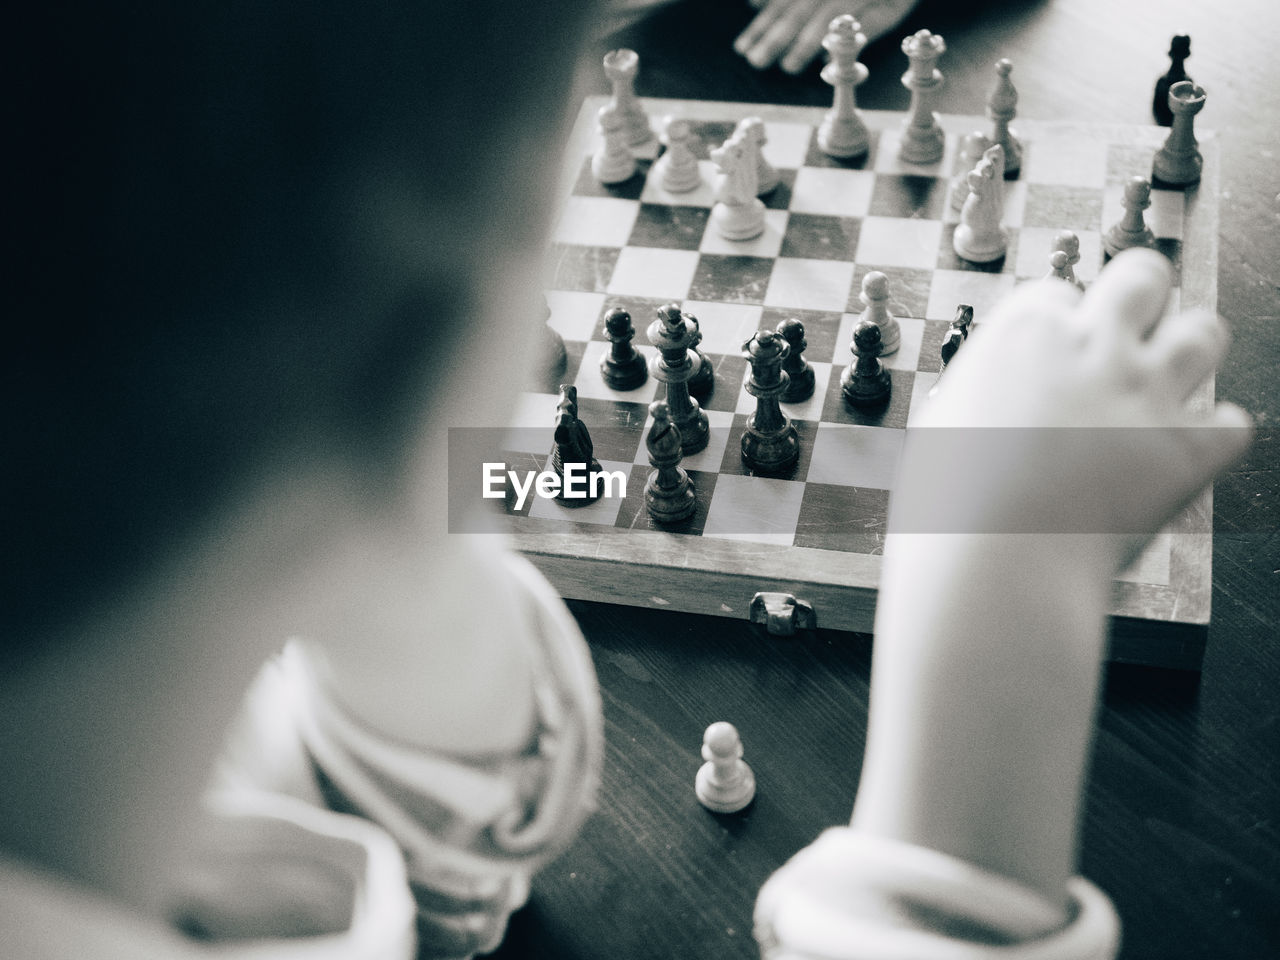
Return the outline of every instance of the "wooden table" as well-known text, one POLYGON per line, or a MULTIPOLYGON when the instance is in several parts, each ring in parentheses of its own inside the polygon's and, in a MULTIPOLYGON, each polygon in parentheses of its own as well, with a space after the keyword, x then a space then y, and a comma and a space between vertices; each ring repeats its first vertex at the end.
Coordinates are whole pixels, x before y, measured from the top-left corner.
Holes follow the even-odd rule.
MULTIPOLYGON (((1168 38, 1179 31, 1193 36, 1188 70, 1210 97, 1198 123, 1222 135, 1219 309, 1234 331, 1235 345, 1218 378, 1217 393, 1256 413, 1260 437, 1244 462, 1216 484, 1213 617, 1202 674, 1111 666, 1085 812, 1081 870, 1111 894, 1126 924, 1123 958, 1256 958, 1280 956, 1280 481, 1274 424, 1280 416, 1280 392, 1274 386, 1280 353, 1280 138, 1280 10, 1272 0, 1121 2, 1117 0, 948 2, 925 0, 899 33, 865 51, 871 78, 857 91, 861 106, 904 110, 909 97, 898 81, 906 65, 895 38, 926 25, 947 38, 942 112, 981 113, 994 59, 1014 59, 1021 117, 1148 123, 1153 80, 1167 67, 1168 38)), ((735 621, 580 603, 572 606, 593 648, 602 686, 608 741, 600 808, 574 846, 538 877, 530 905, 516 917, 500 957, 747 959, 756 955, 749 924, 755 893, 768 874, 826 826, 848 820, 865 737, 870 637, 821 631, 781 641, 735 621), (716 818, 697 805, 692 788, 703 728, 719 718, 739 725, 761 789, 754 805, 742 815, 716 818)), ((814 67, 800 77, 751 70, 729 47, 752 13, 734 0, 688 0, 591 47, 583 63, 581 93, 606 93, 599 57, 613 46, 631 46, 643 56, 639 93, 650 96, 826 105, 831 94, 814 67)))

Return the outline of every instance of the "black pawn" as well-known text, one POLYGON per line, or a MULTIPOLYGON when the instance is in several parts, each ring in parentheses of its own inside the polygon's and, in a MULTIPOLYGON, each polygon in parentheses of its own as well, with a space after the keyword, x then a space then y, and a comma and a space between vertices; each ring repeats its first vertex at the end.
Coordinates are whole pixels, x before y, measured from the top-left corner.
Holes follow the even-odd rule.
POLYGON ((646 507, 651 516, 659 522, 672 523, 685 520, 693 514, 696 506, 694 488, 686 471, 679 465, 683 455, 680 432, 671 419, 668 405, 663 401, 655 401, 648 407, 654 421, 645 439, 650 463, 655 469, 647 479, 644 491, 646 507))
POLYGON ((613 389, 622 391, 635 389, 646 381, 648 373, 646 359, 632 344, 635 332, 630 314, 622 308, 612 308, 605 314, 605 334, 611 342, 610 352, 601 359, 600 367, 602 378, 606 385, 613 389))
POLYGON ((544 302, 544 320, 540 325, 535 344, 537 371, 538 376, 549 385, 555 383, 564 373, 567 367, 567 350, 563 340, 559 333, 551 327, 549 322, 551 314, 550 306, 544 302))
POLYGON ((711 393, 714 386, 714 370, 709 360, 701 351, 698 346, 702 338, 697 318, 682 311, 677 303, 671 302, 657 309, 660 318, 665 317, 673 327, 686 320, 692 327, 692 335, 688 345, 693 354, 694 371, 686 383, 689 395, 703 402, 711 393))
POLYGON ((777 332, 787 343, 790 349, 782 367, 790 379, 786 389, 781 396, 781 402, 790 403, 799 403, 811 397, 815 388, 815 374, 813 368, 803 357, 803 352, 807 345, 804 328, 798 319, 787 319, 777 325, 777 332))
POLYGON ((561 385, 553 447, 550 459, 550 468, 562 481, 555 499, 567 506, 583 506, 596 499, 597 485, 591 478, 603 470, 593 455, 593 444, 587 427, 578 418, 577 395, 576 386, 561 385), (571 464, 581 468, 574 470, 571 492, 565 480, 565 467, 571 464), (580 491, 586 496, 576 496, 580 491))
POLYGON ((890 375, 878 358, 883 348, 880 327, 872 321, 859 321, 854 330, 852 350, 857 360, 844 371, 841 379, 842 393, 846 401, 855 406, 864 407, 877 405, 886 402, 890 394, 891 386, 890 375))
POLYGON ((1162 126, 1172 126, 1173 115, 1168 102, 1169 89, 1176 82, 1192 79, 1186 75, 1184 63, 1190 52, 1190 37, 1186 35, 1176 35, 1172 38, 1169 53, 1171 64, 1169 71, 1157 80, 1153 98, 1153 113, 1157 123, 1162 126))

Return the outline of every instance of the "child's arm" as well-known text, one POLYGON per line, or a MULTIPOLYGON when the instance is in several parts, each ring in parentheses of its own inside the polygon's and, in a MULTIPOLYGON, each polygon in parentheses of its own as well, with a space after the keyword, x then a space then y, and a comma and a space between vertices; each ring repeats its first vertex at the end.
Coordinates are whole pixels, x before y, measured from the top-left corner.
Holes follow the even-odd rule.
POLYGON ((838 16, 848 14, 857 17, 868 40, 873 42, 897 26, 916 4, 916 0, 749 0, 760 11, 735 42, 735 49, 757 68, 767 68, 776 62, 787 72, 800 74, 821 51, 821 43, 831 21, 838 16))
POLYGON ((949 369, 924 426, 944 429, 973 453, 967 462, 949 464, 942 496, 934 455, 954 446, 914 431, 890 525, 920 531, 889 538, 879 604, 867 759, 853 821, 856 827, 949 852, 1034 886, 1060 902, 1074 866, 1079 798, 1095 709, 1110 579, 1130 556, 1245 447, 1248 417, 1230 404, 1197 413, 1187 410, 1185 398, 1218 366, 1227 338, 1213 316, 1201 313, 1161 321, 1170 286, 1167 260, 1144 250, 1113 262, 1083 299, 1063 283, 1024 286, 972 340, 949 369), (947 518, 930 516, 938 503, 946 503, 947 518), (950 522, 955 533, 928 532, 950 522), (973 430, 981 424, 1010 430, 973 430))
POLYGON ((1247 446, 1249 418, 1233 405, 1191 410, 1186 399, 1217 367, 1227 340, 1215 317, 1198 312, 1163 320, 1170 279, 1167 260, 1145 249, 1118 256, 1083 298, 1066 283, 1048 281, 1019 288, 957 354, 925 416, 911 429, 894 498, 878 603, 867 751, 850 831, 834 831, 804 851, 766 886, 756 911, 762 942, 804 948, 789 937, 803 936, 830 956, 863 956, 849 945, 850 918, 896 937, 936 933, 936 917, 965 920, 998 939, 1046 936, 1073 916, 1068 900, 1106 900, 1074 880, 1081 791, 1095 716, 1110 581, 1120 566, 1247 446), (1002 879, 1016 881, 1018 911, 997 891, 1002 879), (982 915, 983 892, 1002 906, 982 915))

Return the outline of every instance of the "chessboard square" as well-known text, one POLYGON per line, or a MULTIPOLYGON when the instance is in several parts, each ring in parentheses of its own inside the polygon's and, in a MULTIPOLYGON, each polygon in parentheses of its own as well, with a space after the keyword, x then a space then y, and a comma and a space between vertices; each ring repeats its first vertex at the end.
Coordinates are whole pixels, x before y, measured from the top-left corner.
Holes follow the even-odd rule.
MULTIPOLYGON (((814 391, 808 399, 795 403, 780 403, 783 412, 794 421, 815 422, 820 421, 825 401, 825 396, 832 376, 838 377, 841 369, 839 365, 811 361, 810 366, 814 373, 814 391)), ((743 390, 744 395, 751 397, 743 390)), ((750 405, 748 412, 754 407, 750 405)))
POLYGON ((930 392, 937 383, 940 375, 938 372, 917 372, 912 387, 911 407, 908 414, 908 427, 912 426, 914 421, 920 416, 930 402, 930 392))
POLYGON ((752 335, 762 328, 762 306, 693 300, 685 300, 681 307, 683 311, 697 318, 703 339, 699 347, 706 353, 741 355, 742 346, 752 335))
POLYGON ((613 309, 623 309, 632 317, 632 325, 636 333, 632 343, 638 347, 649 343, 647 333, 648 329, 657 317, 657 310, 673 301, 667 298, 643 297, 633 295, 623 296, 605 295, 592 332, 590 339, 604 342, 608 341, 605 325, 605 315, 613 309))
POLYGON ((704 536, 718 538, 790 546, 793 540, 804 492, 805 483, 780 479, 726 474, 717 478, 715 491, 704 529, 704 536))
POLYGON ((764 330, 777 330, 780 324, 789 319, 798 320, 803 325, 806 344, 804 354, 807 359, 826 362, 832 356, 837 344, 837 339, 840 316, 839 312, 808 311, 791 308, 765 307, 757 329, 764 330))
POLYGON ((889 493, 885 490, 808 482, 806 486, 796 529, 794 546, 868 555, 882 555, 887 527, 889 493))
MULTIPOLYGON (((627 395, 625 400, 585 396, 579 392, 578 401, 578 414, 581 421, 587 428, 592 439, 594 455, 602 461, 606 459, 633 462, 637 449, 643 446, 642 424, 647 410, 647 404, 627 395)), ((546 450, 551 448, 556 421, 558 396, 546 411, 545 420, 547 435, 546 450)))
POLYGON ((689 295, 690 285, 699 266, 699 255, 694 251, 636 247, 626 247, 620 251, 607 291, 612 294, 645 296, 680 300, 689 295))
MULTIPOLYGON (((1055 247, 1056 238, 1061 231, 1050 227, 1023 227, 1019 233, 1014 272, 1020 278, 1042 278, 1050 272, 1049 258, 1055 247)), ((1088 283, 1096 278, 1103 262, 1101 235, 1098 231, 1075 231, 1079 243, 1080 260, 1074 267, 1075 274, 1081 282, 1088 283)))
MULTIPOLYGON (((946 138, 943 152, 940 158, 934 162, 922 164, 907 162, 900 157, 903 134, 903 125, 897 124, 881 133, 874 157, 873 168, 877 173, 904 174, 945 178, 944 171, 952 169, 955 162, 956 140, 953 136, 946 138)), ((942 188, 945 190, 945 179, 942 188)))
POLYGON ((631 201, 639 199, 644 187, 648 171, 651 165, 649 161, 638 161, 636 173, 624 181, 612 184, 603 184, 595 175, 591 167, 591 157, 587 155, 571 193, 575 196, 610 198, 631 201))
POLYGON ((1025 182, 1020 181, 1007 181, 1003 183, 1004 195, 1004 204, 1001 220, 1001 224, 1006 227, 1016 228, 1025 222, 1025 211, 1030 185, 1025 182))
POLYGON ((822 421, 836 424, 870 426, 882 428, 905 428, 910 406, 912 385, 915 375, 914 370, 903 370, 884 365, 890 376, 891 388, 887 400, 871 405, 853 405, 844 398, 842 379, 852 363, 852 357, 849 362, 835 365, 836 371, 831 377, 824 399, 822 421))
POLYGON ((856 256, 858 263, 876 263, 891 266, 925 269, 931 268, 936 264, 938 246, 943 224, 934 220, 917 220, 867 216, 862 223, 856 256))
MULTIPOLYGON (((563 365, 551 367, 530 366, 525 369, 525 377, 522 389, 526 391, 541 392, 556 392, 561 384, 572 383, 577 376, 585 343, 581 341, 561 339, 565 357, 563 365)), ((542 337, 547 335, 540 332, 537 336, 542 337)))
POLYGON ((1030 184, 1054 184, 1098 188, 1105 182, 1107 170, 1107 144, 1105 140, 1084 134, 1073 133, 1068 135, 1046 136, 1037 138, 1033 149, 1025 154, 1020 179, 1030 184))
POLYGON ((938 220, 942 218, 946 204, 948 183, 944 178, 909 173, 905 174, 881 174, 876 178, 868 213, 874 216, 938 220))
POLYGON ((766 209, 764 213, 764 231, 756 237, 744 240, 732 240, 725 238, 714 226, 706 230, 701 240, 699 248, 705 253, 724 255, 740 255, 772 258, 778 256, 787 230, 789 214, 784 210, 766 209))
POLYGON ((847 261, 853 260, 858 241, 860 220, 855 218, 792 213, 780 252, 782 257, 847 261))
POLYGON ((811 135, 803 163, 803 168, 838 169, 857 170, 868 169, 877 150, 881 134, 878 130, 869 129, 869 147, 867 152, 851 157, 834 157, 824 152, 818 144, 818 125, 811 128, 811 135))
POLYGON ((608 286, 621 252, 619 248, 569 244, 551 243, 548 250, 546 274, 548 288, 571 291, 604 292, 608 286))
POLYGON ((1156 147, 1150 144, 1117 143, 1108 145, 1106 149, 1106 185, 1122 184, 1133 176, 1142 176, 1149 179, 1152 174, 1152 165, 1156 147))
POLYGON ((1154 189, 1151 192, 1151 205, 1147 212, 1148 223, 1157 238, 1179 240, 1184 239, 1184 217, 1186 205, 1186 195, 1181 191, 1154 189))
POLYGON ((876 271, 884 273, 888 279, 890 298, 890 310, 895 316, 924 317, 932 283, 933 269, 917 269, 874 263, 859 262, 856 266, 849 302, 845 307, 848 312, 861 313, 864 308, 860 298, 863 281, 869 272, 876 271))
POLYGON ((765 122, 766 142, 763 149, 764 158, 774 166, 780 168, 800 168, 804 164, 813 130, 809 124, 798 123, 765 122))
POLYGON ((644 491, 649 477, 655 470, 636 465, 632 470, 626 498, 622 502, 615 525, 619 528, 670 532, 696 536, 702 533, 713 497, 717 478, 715 473, 686 470, 693 489, 695 506, 693 514, 684 520, 671 523, 660 522, 654 519, 648 510, 644 491))
MULTIPOLYGON (((899 325, 900 341, 898 349, 890 354, 881 356, 881 362, 886 368, 912 371, 917 370, 926 323, 922 318, 905 317, 894 313, 899 325)), ((853 358, 850 348, 854 328, 861 318, 861 313, 848 312, 842 315, 837 334, 837 344, 832 359, 840 368, 847 367, 853 358)))
POLYGON ((616 247, 626 246, 637 216, 637 206, 634 202, 610 197, 588 197, 575 195, 566 199, 561 216, 553 233, 553 240, 562 243, 616 247))
MULTIPOLYGON (((623 391, 615 390, 605 383, 601 370, 601 360, 610 353, 611 344, 600 341, 591 341, 586 343, 577 376, 573 382, 580 398, 594 398, 608 400, 619 400, 636 403, 649 404, 654 398, 658 383, 650 374, 644 382, 634 389, 623 391)), ((647 362, 655 360, 658 355, 657 349, 647 344, 639 344, 634 348, 645 357, 647 362)))
MULTIPOLYGON (((734 414, 730 411, 704 409, 709 425, 708 444, 701 451, 685 455, 681 461, 681 466, 687 470, 718 471, 726 449, 734 418, 734 414)), ((642 439, 632 459, 637 463, 648 463, 647 447, 642 439)), ((641 435, 646 438, 652 423, 652 417, 646 414, 643 423, 641 435)), ((658 398, 665 400, 665 390, 658 392, 658 398)))
POLYGON ((853 273, 853 263, 810 259, 780 258, 775 261, 764 300, 765 305, 827 311, 841 311, 847 302, 853 273))
POLYGON ((823 422, 818 426, 807 476, 807 482, 884 490, 890 490, 896 478, 905 438, 905 430, 872 426, 849 425, 823 422))
POLYGON ((981 323, 1014 287, 1015 278, 1012 272, 990 273, 975 271, 941 269, 936 271, 926 314, 927 319, 943 320, 949 323, 955 315, 957 304, 968 304, 974 307, 975 321, 981 323))
POLYGON ((693 152, 701 159, 709 159, 711 149, 717 148, 733 135, 736 125, 734 121, 690 120, 690 127, 695 139, 690 145, 693 152))
POLYGON ((555 423, 555 415, 559 399, 558 395, 543 393, 523 392, 518 395, 508 422, 509 431, 504 442, 504 449, 518 452, 545 455, 550 451, 555 423))
POLYGON ((1075 231, 1100 231, 1102 221, 1102 193, 1095 187, 1083 187, 1059 185, 1031 184, 1026 186, 1026 206, 1022 220, 1023 227, 1053 228, 1057 230, 1069 229, 1075 231))
MULTIPOLYGON (((610 480, 607 487, 602 483, 599 489, 615 495, 603 495, 591 502, 579 505, 580 501, 564 501, 532 495, 532 502, 528 514, 531 518, 543 520, 557 520, 609 526, 615 525, 624 497, 616 495, 618 487, 616 481, 610 480)), ((608 461, 601 459, 600 464, 603 471, 611 474, 618 473, 622 478, 622 491, 628 490, 633 482, 631 477, 632 467, 630 462, 608 461)))
POLYGON ((567 341, 585 341, 591 339, 607 297, 602 293, 578 291, 549 290, 544 293, 550 313, 548 324, 567 341))
POLYGON ((867 214, 874 188, 875 175, 869 171, 823 168, 804 166, 797 171, 790 208, 792 212, 845 217, 861 217, 867 214))
POLYGON ((956 251, 954 245, 954 235, 959 225, 955 223, 942 224, 942 229, 936 264, 937 269, 956 271, 972 271, 988 273, 1012 273, 1016 260, 1019 230, 1007 226, 1002 228, 1006 244, 1005 252, 995 259, 985 262, 971 261, 960 256, 956 251))
POLYGON ((782 168, 777 170, 779 181, 772 190, 760 197, 767 210, 790 210, 797 170, 793 169, 782 168))
POLYGON ((779 471, 762 470, 749 466, 742 455, 742 443, 749 421, 757 411, 754 401, 748 409, 735 415, 720 468, 721 475, 741 475, 762 476, 795 481, 805 481, 808 470, 817 422, 789 418, 790 426, 795 430, 798 441, 798 458, 791 466, 779 471))
POLYGON ((705 233, 710 214, 709 208, 649 203, 642 202, 636 209, 633 219, 633 226, 622 245, 690 250, 698 250, 705 233))
POLYGON ((714 381, 712 391, 698 401, 703 409, 709 411, 734 411, 737 395, 743 381, 744 362, 740 349, 727 353, 716 353, 704 352, 703 355, 714 371, 714 381))
POLYGON ((770 258, 739 255, 702 254, 686 295, 691 300, 744 304, 749 303, 759 304, 763 302, 775 261, 770 258))
POLYGON ((660 183, 662 168, 661 164, 654 164, 647 177, 639 198, 641 202, 674 206, 709 207, 713 204, 717 179, 720 175, 715 164, 708 159, 698 160, 700 182, 694 189, 682 192, 672 192, 664 189, 660 183))

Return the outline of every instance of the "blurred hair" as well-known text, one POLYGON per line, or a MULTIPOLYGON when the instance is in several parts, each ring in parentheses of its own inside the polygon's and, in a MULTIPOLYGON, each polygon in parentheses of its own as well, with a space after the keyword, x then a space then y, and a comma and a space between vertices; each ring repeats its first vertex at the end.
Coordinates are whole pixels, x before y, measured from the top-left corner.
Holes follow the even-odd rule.
POLYGON ((345 4, 331 1, 144 3, 35 5, 10 33, 11 160, 9 346, 3 353, 4 584, 0 636, 18 643, 42 621, 119 582, 164 543, 180 535, 265 464, 300 464, 334 455, 361 458, 374 478, 391 475, 411 418, 422 410, 425 360, 448 353, 462 334, 488 252, 482 225, 500 218, 513 244, 537 242, 542 198, 502 192, 503 179, 527 159, 537 123, 556 127, 547 91, 565 87, 575 60, 572 40, 584 3, 522 4, 496 2, 345 4))

